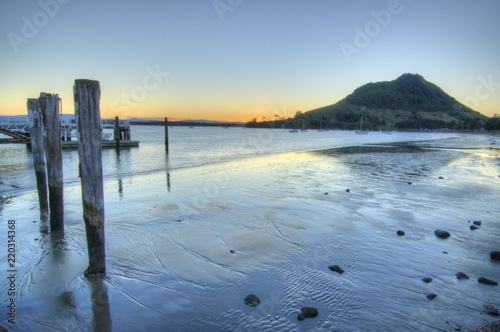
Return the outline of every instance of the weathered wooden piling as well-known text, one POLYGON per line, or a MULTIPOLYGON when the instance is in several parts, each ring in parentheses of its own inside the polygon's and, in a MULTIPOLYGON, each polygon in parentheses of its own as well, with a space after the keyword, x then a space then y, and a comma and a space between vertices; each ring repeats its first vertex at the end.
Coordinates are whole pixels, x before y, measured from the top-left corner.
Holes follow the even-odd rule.
POLYGON ((61 132, 59 110, 59 96, 56 94, 41 93, 39 99, 39 106, 43 117, 45 153, 47 167, 50 219, 50 227, 51 231, 64 230, 64 210, 63 187, 63 175, 62 152, 61 132))
POLYGON ((75 112, 79 137, 79 156, 81 167, 81 178, 83 209, 83 214, 86 230, 89 261, 89 265, 85 273, 86 277, 106 273, 105 250, 105 243, 104 220, 105 222, 102 164, 102 150, 100 120, 100 86, 98 81, 86 80, 75 80, 74 90, 75 108, 75 112))
POLYGON ((115 116, 114 123, 114 138, 116 146, 117 151, 118 150, 120 149, 120 145, 121 135, 119 117, 117 116, 115 116))
POLYGON ((36 178, 40 212, 40 214, 46 214, 49 210, 47 183, 46 164, 44 152, 43 139, 43 119, 38 100, 29 98, 27 102, 29 127, 30 127, 31 145, 31 150, 33 158, 35 174, 36 178))
POLYGON ((165 144, 166 154, 170 153, 169 152, 169 146, 168 129, 168 119, 166 116, 164 120, 165 134, 165 144))

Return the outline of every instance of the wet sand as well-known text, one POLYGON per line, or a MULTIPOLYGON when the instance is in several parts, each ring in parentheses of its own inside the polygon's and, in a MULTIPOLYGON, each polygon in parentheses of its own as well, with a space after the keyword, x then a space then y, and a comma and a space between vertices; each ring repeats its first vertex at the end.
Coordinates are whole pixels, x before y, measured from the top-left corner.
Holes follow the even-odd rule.
MULTIPOLYGON (((421 143, 366 146, 255 157, 211 165, 105 180, 106 228, 108 273, 104 279, 88 280, 82 276, 87 264, 85 232, 82 218, 80 189, 77 183, 65 186, 65 234, 49 234, 47 220, 40 220, 34 191, 3 196, 0 206, 0 226, 6 235, 6 221, 17 220, 17 314, 15 327, 9 324, 2 313, 0 324, 15 330, 55 331, 124 330, 232 330, 411 331, 450 331, 478 326, 496 319, 484 313, 483 305, 500 306, 500 287, 478 284, 477 278, 483 276, 500 281, 500 264, 489 259, 490 251, 499 250, 500 222, 500 153, 489 144, 499 138, 479 136, 421 143), (319 317, 298 321, 297 316, 303 306, 318 307, 319 317), (247 294, 256 294, 262 302, 254 308, 244 304, 247 294), (433 233, 438 227, 452 233, 449 239, 439 239, 433 233), (470 280, 458 280, 454 274, 459 271, 469 274, 470 280), (327 268, 337 264, 346 271, 342 275, 327 268), (482 221, 480 229, 472 231, 469 227, 474 220, 482 221), (422 277, 433 277, 432 283, 422 283, 422 277), (425 298, 430 292, 438 296, 432 300, 425 298), (396 236, 396 230, 404 230, 405 236, 396 236)), ((0 274, 3 290, 7 284, 3 269, 0 274)), ((8 298, 5 291, 1 298, 3 308, 8 298)), ((1 250, 6 253, 6 245, 2 240, 1 250)))

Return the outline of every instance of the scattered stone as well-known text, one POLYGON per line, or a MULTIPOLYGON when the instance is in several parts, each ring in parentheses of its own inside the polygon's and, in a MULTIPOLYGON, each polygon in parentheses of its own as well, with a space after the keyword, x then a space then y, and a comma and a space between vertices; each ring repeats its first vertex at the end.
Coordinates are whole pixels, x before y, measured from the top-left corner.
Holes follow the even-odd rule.
POLYGON ((251 307, 255 307, 260 304, 261 301, 260 300, 256 295, 252 294, 250 294, 244 299, 244 303, 249 306, 251 307))
POLYGON ((484 305, 483 307, 486 314, 493 316, 500 316, 498 309, 491 305, 484 305))
POLYGON ((448 238, 450 235, 450 233, 444 230, 438 229, 437 228, 434 232, 435 235, 439 238, 448 238))
POLYGON ((405 232, 401 230, 398 230, 397 233, 398 236, 404 236, 405 234, 405 232))
POLYGON ((340 267, 337 265, 331 265, 333 266, 329 266, 329 269, 334 272, 336 272, 340 274, 343 274, 344 272, 344 270, 340 267))
POLYGON ((479 226, 481 226, 482 222, 480 221, 473 221, 473 224, 479 226))
POLYGON ((439 176, 438 179, 442 179, 441 180, 445 178, 441 176, 439 176))
POLYGON ((232 249, 231 249, 228 251, 232 254, 236 253, 236 250, 232 249))
POLYGON ((500 261, 500 251, 492 251, 490 254, 490 258, 493 260, 500 261))
POLYGON ((486 323, 482 325, 475 329, 470 329, 467 331, 474 332, 491 332, 500 331, 500 320, 499 320, 488 323, 486 323))
POLYGON ((479 283, 495 286, 499 285, 498 284, 497 282, 487 278, 483 277, 479 277, 478 280, 479 283))
POLYGON ((2 325, 0 325, 0 332, 10 332, 10 330, 6 327, 2 325))
POLYGON ((455 275, 457 279, 463 280, 464 279, 469 279, 469 276, 466 274, 462 272, 457 272, 455 275))
POLYGON ((350 192, 350 189, 347 189, 344 191, 349 192, 350 192))
POLYGON ((430 293, 426 296, 428 300, 432 300, 436 298, 438 296, 434 293, 430 293))
POLYGON ((301 313, 299 314, 297 319, 300 321, 301 321, 307 318, 314 318, 318 316, 319 312, 317 308, 307 307, 302 307, 301 309, 301 313))
POLYGON ((428 283, 432 282, 434 280, 430 277, 425 277, 421 279, 423 282, 428 283))
POLYGON ((408 182, 408 185, 412 185, 412 182, 408 182))
POLYGON ((323 193, 326 195, 328 195, 328 192, 325 192, 327 193, 323 193))
POLYGON ((446 251, 441 252, 444 254, 448 254, 448 252, 446 251))
POLYGON ((475 225, 471 225, 470 228, 470 230, 475 230, 479 229, 479 227, 475 225))

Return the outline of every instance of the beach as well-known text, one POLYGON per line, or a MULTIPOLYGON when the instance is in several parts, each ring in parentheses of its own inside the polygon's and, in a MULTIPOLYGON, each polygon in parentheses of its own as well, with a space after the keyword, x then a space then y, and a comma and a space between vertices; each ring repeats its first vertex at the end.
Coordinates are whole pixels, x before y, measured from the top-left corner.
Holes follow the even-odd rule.
MULTIPOLYGON (((156 156, 161 144, 144 142, 139 149, 150 152, 142 158, 134 158, 134 152, 105 151, 105 193, 107 273, 105 278, 89 279, 82 274, 88 265, 85 232, 82 216, 80 185, 72 152, 66 154, 64 191, 65 231, 51 234, 47 217, 40 217, 35 186, 24 176, 29 170, 18 168, 0 184, 0 234, 7 239, 8 220, 16 220, 16 325, 11 324, 3 311, 0 323, 13 331, 101 331, 404 331, 462 331, 499 319, 484 312, 485 304, 500 308, 500 287, 477 283, 478 277, 486 277, 500 282, 500 264, 489 257, 491 251, 500 249, 500 150, 500 137, 488 135, 423 134, 414 136, 371 134, 362 142, 351 132, 341 144, 331 144, 323 137, 308 145, 282 149, 281 132, 264 130, 255 135, 260 141, 238 138, 233 148, 221 147, 216 154, 176 153, 175 146, 170 158, 156 156), (318 308, 318 317, 298 321, 297 317, 302 307, 318 308), (243 302, 248 294, 255 294, 261 301, 252 308, 243 302), (443 240, 434 235, 436 229, 447 230, 452 236, 443 240), (471 279, 457 279, 456 272, 465 272, 471 279), (336 264, 345 271, 338 273, 328 268, 336 264), (478 229, 470 230, 473 221, 482 221, 478 229), (426 297, 430 292, 438 296, 431 300, 426 297), (428 283, 421 281, 425 276, 433 279, 428 283)), ((12 160, 24 164, 27 155, 12 148, 12 160)), ((7 271, 1 269, 2 289, 8 289, 7 271)), ((9 296, 3 291, 0 298, 5 312, 9 296)), ((1 241, 0 251, 7 253, 6 241, 1 241)), ((7 255, 1 254, 2 267, 7 265, 7 255)), ((224 142, 224 129, 220 129, 220 141, 224 142)), ((4 165, 3 172, 10 172, 8 165, 4 165)))

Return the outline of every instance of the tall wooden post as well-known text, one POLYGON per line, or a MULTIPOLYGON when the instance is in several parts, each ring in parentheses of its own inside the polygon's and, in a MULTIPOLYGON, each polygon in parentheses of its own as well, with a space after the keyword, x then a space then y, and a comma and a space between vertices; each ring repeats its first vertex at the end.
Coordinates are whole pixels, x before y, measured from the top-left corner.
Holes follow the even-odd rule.
POLYGON ((48 187, 50 215, 50 225, 51 231, 64 230, 63 183, 62 148, 61 135, 61 131, 59 111, 59 96, 55 94, 40 93, 39 106, 43 115, 45 143, 45 154, 48 173, 48 187))
POLYGON ((104 220, 105 222, 102 164, 102 153, 100 119, 100 86, 98 81, 86 80, 75 80, 74 90, 75 110, 79 139, 79 156, 81 167, 81 178, 83 209, 83 214, 86 230, 89 261, 89 266, 85 272, 85 276, 89 276, 106 273, 105 250, 105 243, 104 220))
POLYGON ((165 144, 166 154, 170 153, 169 152, 169 146, 168 129, 168 119, 166 116, 164 120, 165 134, 165 144))
POLYGON ((120 143, 121 135, 119 121, 119 117, 117 116, 115 116, 114 123, 114 138, 116 147, 119 151, 120 147, 120 143))
POLYGON ((47 183, 46 164, 44 152, 43 139, 43 119, 39 104, 38 99, 28 99, 27 103, 29 124, 30 128, 31 144, 31 149, 33 158, 35 174, 36 178, 40 212, 42 214, 46 214, 49 210, 47 183))

